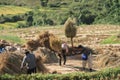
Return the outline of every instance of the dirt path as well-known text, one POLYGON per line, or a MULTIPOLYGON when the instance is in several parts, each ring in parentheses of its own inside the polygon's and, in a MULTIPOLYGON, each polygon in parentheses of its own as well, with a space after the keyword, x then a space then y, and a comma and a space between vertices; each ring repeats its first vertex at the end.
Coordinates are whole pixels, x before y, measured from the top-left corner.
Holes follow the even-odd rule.
MULTIPOLYGON (((79 72, 81 71, 81 72, 88 72, 87 68, 86 69, 85 71, 82 70, 82 61, 80 60, 80 55, 71 56, 67 57, 67 62, 66 62, 66 65, 59 66, 59 64, 58 63, 45 64, 46 67, 49 69, 50 72, 57 72, 57 73, 66 74, 66 73, 79 72)), ((96 69, 94 69, 93 71, 96 71, 96 69)), ((87 66, 86 67, 87 67, 87 66)))

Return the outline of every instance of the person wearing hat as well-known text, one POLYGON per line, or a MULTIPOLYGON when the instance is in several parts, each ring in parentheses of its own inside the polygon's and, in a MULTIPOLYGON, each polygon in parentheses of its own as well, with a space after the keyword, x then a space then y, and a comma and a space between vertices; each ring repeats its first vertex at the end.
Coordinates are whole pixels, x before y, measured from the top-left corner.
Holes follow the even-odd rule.
POLYGON ((88 63, 88 67, 90 72, 92 71, 92 55, 91 54, 93 53, 92 49, 91 49, 87 47, 85 47, 81 45, 79 45, 78 48, 80 51, 81 53, 82 65, 84 71, 87 63, 88 63))
POLYGON ((22 68, 26 66, 27 68, 27 74, 36 73, 36 59, 34 54, 32 53, 29 52, 31 51, 25 50, 25 57, 24 55, 23 60, 21 64, 21 70, 24 69, 22 68))

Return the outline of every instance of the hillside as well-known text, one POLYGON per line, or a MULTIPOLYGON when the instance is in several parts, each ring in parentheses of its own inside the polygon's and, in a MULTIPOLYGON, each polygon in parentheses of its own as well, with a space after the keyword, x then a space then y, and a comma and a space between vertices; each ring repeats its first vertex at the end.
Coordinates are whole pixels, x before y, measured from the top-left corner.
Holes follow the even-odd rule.
POLYGON ((36 6, 40 4, 39 1, 40 0, 0 0, 0 4, 7 5, 12 5, 25 6, 33 6, 31 5, 36 6))
POLYGON ((0 15, 4 15, 2 14, 6 15, 10 15, 11 13, 11 15, 22 14, 27 13, 25 12, 32 10, 30 8, 26 8, 17 6, 0 6, 0 15))
MULTIPOLYGON (((89 1, 83 0, 50 0, 17 0, 0 0, 0 4, 4 6, 7 5, 11 5, 18 6, 22 8, 27 7, 32 8, 32 13, 33 13, 32 17, 33 19, 31 23, 33 24, 29 25, 24 25, 27 26, 31 26, 38 25, 36 26, 47 25, 59 25, 64 24, 64 23, 68 17, 70 17, 75 18, 77 25, 86 24, 118 24, 119 26, 120 22, 120 15, 119 17, 120 9, 120 1, 118 0, 87 0, 89 1), (41 10, 42 9, 44 10, 41 10)), ((30 15, 26 15, 23 17, 27 17, 30 15)), ((3 15, 6 13, 2 13, 3 15)))

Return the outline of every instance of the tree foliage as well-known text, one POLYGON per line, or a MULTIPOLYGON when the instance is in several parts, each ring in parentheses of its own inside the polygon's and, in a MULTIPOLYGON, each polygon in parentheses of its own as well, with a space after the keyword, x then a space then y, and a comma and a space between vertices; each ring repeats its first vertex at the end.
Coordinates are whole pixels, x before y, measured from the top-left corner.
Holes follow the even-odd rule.
MULTIPOLYGON (((25 0, 27 1, 22 0, 16 3, 17 0, 0 0, 0 4, 3 5, 17 5, 17 3, 19 4, 23 3, 26 5, 33 6, 33 5, 35 6, 34 8, 32 7, 31 12, 33 13, 32 15, 28 13, 20 14, 13 14, 9 15, 1 14, 0 17, 0 23, 5 24, 3 23, 10 22, 15 22, 23 20, 21 21, 26 21, 27 24, 22 27, 30 26, 53 25, 63 25, 68 18, 69 17, 76 18, 76 21, 77 25, 86 24, 88 25, 93 24, 120 24, 120 0, 87 0, 89 1, 83 0, 49 0, 34 0, 35 4, 33 2, 33 0, 25 0), (12 2, 16 2, 13 4, 12 3, 12 2), (40 5, 36 5, 36 3, 38 4, 40 5), (26 2, 28 2, 29 3, 24 3, 26 2), (42 8, 40 7, 43 6, 42 8), (26 14, 28 15, 23 15, 26 14)), ((0 9, 1 10, 2 10, 1 6, 0 9)))

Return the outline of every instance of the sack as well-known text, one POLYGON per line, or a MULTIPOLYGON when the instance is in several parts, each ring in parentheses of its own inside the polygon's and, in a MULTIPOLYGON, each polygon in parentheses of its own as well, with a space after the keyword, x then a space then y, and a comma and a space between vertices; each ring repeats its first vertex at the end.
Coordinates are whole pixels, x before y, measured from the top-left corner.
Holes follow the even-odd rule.
POLYGON ((87 55, 83 53, 81 56, 82 58, 82 60, 87 60, 88 58, 88 56, 87 55))

